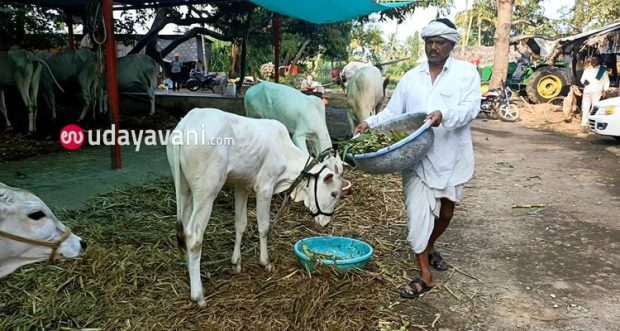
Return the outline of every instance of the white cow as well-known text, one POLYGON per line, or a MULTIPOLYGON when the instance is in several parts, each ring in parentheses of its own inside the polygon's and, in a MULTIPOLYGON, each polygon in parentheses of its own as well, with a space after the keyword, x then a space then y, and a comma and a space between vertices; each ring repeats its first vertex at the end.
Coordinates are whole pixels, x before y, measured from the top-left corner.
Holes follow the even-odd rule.
POLYGON ((316 157, 326 150, 332 148, 332 142, 330 138, 326 122, 325 105, 321 99, 312 95, 307 95, 289 86, 270 82, 262 82, 249 88, 246 92, 244 98, 244 105, 246 117, 274 119, 285 125, 292 139, 293 143, 305 153, 309 153, 308 142, 312 153, 316 157))
POLYGON ((379 69, 373 66, 366 66, 358 70, 349 80, 347 88, 347 104, 349 108, 347 112, 350 124, 354 128, 360 123, 371 115, 380 111, 380 107, 385 95, 385 87, 387 79, 384 81, 379 69))
POLYGON ((345 92, 348 84, 348 82, 355 74, 358 70, 364 67, 373 66, 371 65, 373 64, 354 61, 348 63, 344 66, 340 72, 339 77, 340 75, 340 83, 342 87, 345 92))
POLYGON ((87 245, 82 239, 74 234, 60 222, 44 202, 31 192, 26 190, 10 187, 0 182, 0 278, 6 276, 22 266, 41 261, 51 262, 56 259, 65 258, 74 258, 82 255, 87 245))
POLYGON ((293 144, 284 125, 274 120, 249 118, 211 108, 202 109, 198 108, 192 110, 181 120, 172 134, 167 146, 167 155, 175 183, 177 210, 177 237, 180 249, 186 252, 191 286, 191 298, 201 306, 205 305, 200 275, 200 264, 203 235, 211 215, 213 204, 219 192, 226 183, 233 185, 235 190, 235 246, 231 261, 237 272, 241 272, 241 257, 240 248, 242 237, 247 225, 247 201, 250 191, 256 195, 256 211, 260 241, 260 262, 269 272, 272 268, 267 249, 267 237, 270 226, 270 207, 272 195, 285 191, 296 201, 302 201, 311 212, 315 222, 323 226, 328 224, 339 200, 342 183, 342 168, 331 166, 329 161, 307 164, 309 157, 293 144), (209 142, 212 137, 219 137, 234 142, 227 145, 203 144, 202 131, 207 135, 204 140, 209 142))

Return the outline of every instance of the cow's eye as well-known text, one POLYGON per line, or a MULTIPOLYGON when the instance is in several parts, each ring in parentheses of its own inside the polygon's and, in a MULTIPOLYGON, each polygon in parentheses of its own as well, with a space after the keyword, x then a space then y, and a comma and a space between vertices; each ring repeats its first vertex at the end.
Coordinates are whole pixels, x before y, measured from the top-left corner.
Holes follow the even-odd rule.
POLYGON ((38 220, 46 216, 42 211, 38 211, 28 214, 29 219, 38 220))

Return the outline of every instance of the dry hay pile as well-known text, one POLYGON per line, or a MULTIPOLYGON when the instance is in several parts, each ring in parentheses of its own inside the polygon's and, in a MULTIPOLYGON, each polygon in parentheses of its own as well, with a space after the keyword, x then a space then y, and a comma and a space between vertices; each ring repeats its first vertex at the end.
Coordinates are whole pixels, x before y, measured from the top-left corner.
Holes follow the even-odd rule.
MULTIPOLYGON (((242 245, 242 274, 233 273, 230 261, 234 245, 233 192, 227 188, 220 193, 205 235, 202 264, 202 277, 207 305, 203 310, 189 300, 189 282, 185 260, 177 251, 175 233, 175 205, 173 185, 170 178, 164 178, 139 186, 116 191, 92 200, 87 208, 80 211, 57 211, 61 219, 90 244, 81 258, 47 266, 40 264, 23 267, 0 282, 0 330, 95 328, 107 330, 365 330, 389 327, 397 329, 407 317, 391 309, 399 299, 397 292, 413 275, 404 273, 403 269, 411 270, 413 265, 405 240, 406 223, 403 209, 400 176, 367 176, 355 170, 346 175, 353 184, 354 194, 341 202, 329 227, 320 230, 314 226, 308 211, 300 204, 289 203, 282 209, 279 220, 270 233, 268 244, 275 271, 269 274, 258 262, 258 238, 253 197, 248 202, 249 221, 242 245), (330 270, 311 275, 301 269, 292 249, 296 240, 315 235, 343 235, 367 241, 375 250, 369 267, 359 272, 339 275, 330 270)), ((276 195, 272 205, 272 213, 278 209, 284 199, 276 195)))
POLYGON ((46 154, 63 150, 65 149, 59 144, 57 140, 36 140, 31 138, 24 134, 17 134, 10 132, 2 132, 3 128, 0 127, 0 164, 2 163, 19 160, 38 155, 46 154))

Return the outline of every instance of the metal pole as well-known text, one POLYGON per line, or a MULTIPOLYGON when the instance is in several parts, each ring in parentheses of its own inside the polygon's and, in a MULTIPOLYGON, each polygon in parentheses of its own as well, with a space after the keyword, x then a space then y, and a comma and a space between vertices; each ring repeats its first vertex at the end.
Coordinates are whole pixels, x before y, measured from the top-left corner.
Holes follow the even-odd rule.
POLYGON ((279 46, 279 38, 280 22, 280 18, 279 14, 275 13, 274 12, 273 22, 274 44, 274 59, 275 73, 275 77, 274 79, 277 84, 279 81, 279 55, 280 51, 279 46))
POLYGON ((115 143, 111 150, 112 162, 112 169, 116 170, 121 168, 121 151, 119 143, 118 145, 119 133, 119 117, 118 94, 116 59, 116 48, 113 27, 113 0, 102 0, 105 29, 107 37, 105 41, 105 63, 108 95, 110 108, 111 109, 115 143))

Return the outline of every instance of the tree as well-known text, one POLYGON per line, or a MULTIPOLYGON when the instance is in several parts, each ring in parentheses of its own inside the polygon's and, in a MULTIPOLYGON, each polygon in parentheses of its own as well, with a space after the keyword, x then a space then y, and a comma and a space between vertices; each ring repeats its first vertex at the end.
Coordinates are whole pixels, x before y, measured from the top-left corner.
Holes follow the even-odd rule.
POLYGON ((505 81, 508 71, 509 49, 510 32, 512 21, 512 13, 514 2, 514 0, 497 0, 497 5, 498 19, 495 33, 494 62, 493 72, 490 83, 490 88, 500 88, 502 81, 505 81))
POLYGON ((573 33, 580 33, 586 30, 599 28, 605 25, 618 21, 620 18, 620 7, 617 0, 576 0, 573 9, 572 7, 573 16, 567 18, 573 33))
POLYGON ((62 46, 65 42, 62 37, 52 35, 52 33, 64 27, 64 15, 60 12, 54 10, 41 8, 34 6, 19 4, 7 3, 0 0, 0 27, 0 49, 7 49, 13 46, 18 46, 23 48, 40 47, 48 48, 62 46))

